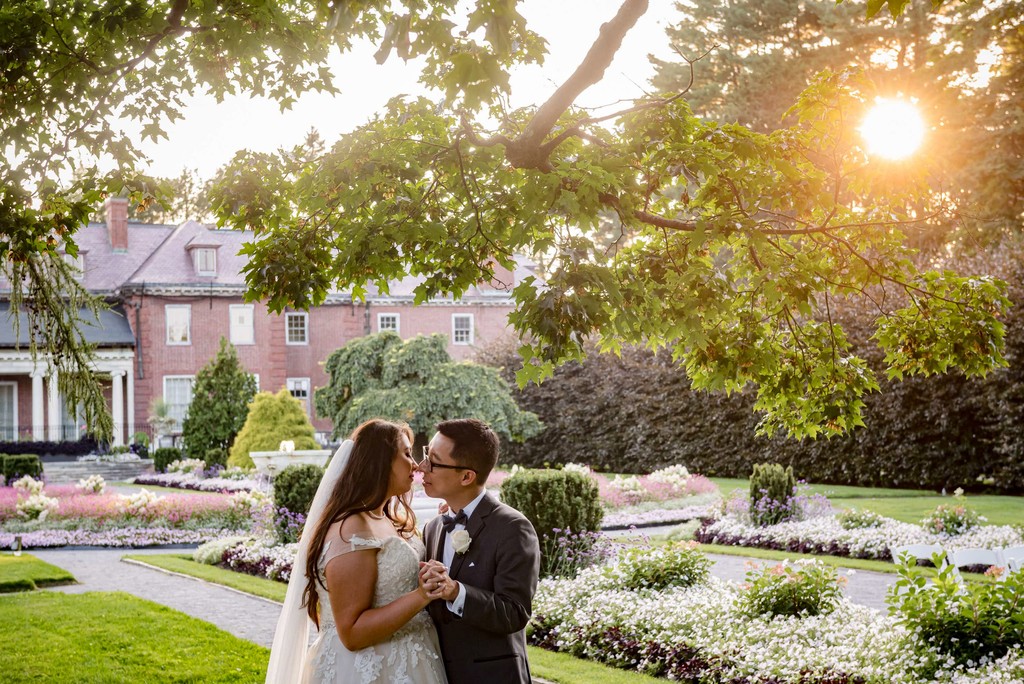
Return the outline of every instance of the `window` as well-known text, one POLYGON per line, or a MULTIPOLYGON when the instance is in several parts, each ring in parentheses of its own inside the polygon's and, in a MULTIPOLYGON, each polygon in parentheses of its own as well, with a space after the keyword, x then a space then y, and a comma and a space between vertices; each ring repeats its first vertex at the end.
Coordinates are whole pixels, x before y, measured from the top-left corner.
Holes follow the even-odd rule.
POLYGON ((14 441, 18 439, 17 430, 18 426, 17 387, 17 383, 13 382, 2 382, 0 385, 0 439, 7 441, 14 441))
POLYGON ((76 257, 66 253, 63 256, 64 261, 75 270, 75 280, 81 280, 84 275, 84 253, 80 251, 76 257))
POLYGON ((165 305, 166 332, 166 340, 168 345, 187 345, 191 343, 190 334, 191 305, 165 305))
POLYGON ((378 313, 378 332, 392 331, 400 335, 400 318, 398 313, 378 313))
POLYGON ((308 344, 308 314, 301 312, 291 312, 285 314, 286 332, 286 344, 291 345, 304 345, 308 344))
POLYGON ((452 319, 452 340, 455 345, 472 345, 474 340, 473 314, 453 314, 452 319))
POLYGON ((254 344, 254 318, 253 305, 230 305, 230 340, 233 345, 250 345, 254 344))
POLYGON ((198 275, 216 275, 216 250, 212 248, 196 248, 193 253, 195 269, 198 275))
POLYGON ((60 439, 66 441, 72 441, 80 439, 84 435, 86 428, 84 421, 84 408, 80 405, 73 410, 67 404, 63 399, 61 403, 60 428, 60 439))
POLYGON ((309 378, 288 378, 286 381, 287 388, 291 395, 302 403, 308 415, 310 414, 310 382, 309 378))
POLYGON ((168 416, 175 420, 174 432, 180 432, 182 422, 186 416, 191 401, 194 376, 164 376, 164 387, 163 396, 167 409, 168 416))

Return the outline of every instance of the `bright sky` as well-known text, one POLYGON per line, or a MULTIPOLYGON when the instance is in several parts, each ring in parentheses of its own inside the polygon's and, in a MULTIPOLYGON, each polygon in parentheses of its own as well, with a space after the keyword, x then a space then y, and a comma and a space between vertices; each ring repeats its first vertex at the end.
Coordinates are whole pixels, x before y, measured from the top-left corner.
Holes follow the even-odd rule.
MULTIPOLYGON (((423 93, 416 81, 420 69, 413 63, 407 65, 393 55, 384 66, 378 66, 371 57, 376 48, 368 44, 332 61, 337 85, 342 92, 340 96, 306 95, 288 111, 281 114, 276 103, 266 99, 232 98, 218 105, 211 96, 192 99, 184 119, 167 128, 168 139, 142 146, 152 160, 149 172, 159 176, 177 176, 183 168, 194 168, 206 179, 241 149, 269 151, 298 144, 311 127, 315 127, 328 143, 365 121, 395 95, 423 93)), ((548 40, 549 53, 543 66, 524 68, 513 75, 513 108, 542 102, 572 73, 597 35, 601 24, 614 16, 622 0, 525 0, 521 10, 531 27, 548 40)), ((672 56, 664 29, 678 17, 672 0, 650 0, 650 8, 626 38, 603 81, 584 93, 578 104, 597 107, 641 95, 654 71, 646 56, 651 53, 666 59, 672 56)))

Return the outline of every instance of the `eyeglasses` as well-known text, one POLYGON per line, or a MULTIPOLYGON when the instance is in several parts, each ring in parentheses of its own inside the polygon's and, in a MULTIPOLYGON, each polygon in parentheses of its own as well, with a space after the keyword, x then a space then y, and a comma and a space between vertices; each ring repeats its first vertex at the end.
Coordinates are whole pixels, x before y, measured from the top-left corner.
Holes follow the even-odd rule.
POLYGON ((469 470, 475 473, 478 471, 470 467, 457 465, 449 465, 435 462, 429 458, 429 446, 422 446, 422 459, 419 465, 423 466, 425 465, 427 472, 433 472, 435 468, 458 470, 469 470))

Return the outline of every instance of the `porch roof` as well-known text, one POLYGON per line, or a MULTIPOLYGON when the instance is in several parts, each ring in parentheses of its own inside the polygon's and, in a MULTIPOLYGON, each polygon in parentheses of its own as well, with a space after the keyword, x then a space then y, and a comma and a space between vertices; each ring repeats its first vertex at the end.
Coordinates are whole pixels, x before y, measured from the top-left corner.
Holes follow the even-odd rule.
MULTIPOLYGON (((98 320, 88 309, 81 309, 80 317, 83 322, 81 330, 87 342, 95 345, 99 348, 120 347, 135 347, 135 340, 122 306, 115 305, 110 308, 101 310, 98 320)), ((29 336, 29 327, 26 313, 19 313, 19 336, 16 340, 13 318, 10 313, 8 302, 0 302, 0 349, 9 349, 28 346, 29 336)))

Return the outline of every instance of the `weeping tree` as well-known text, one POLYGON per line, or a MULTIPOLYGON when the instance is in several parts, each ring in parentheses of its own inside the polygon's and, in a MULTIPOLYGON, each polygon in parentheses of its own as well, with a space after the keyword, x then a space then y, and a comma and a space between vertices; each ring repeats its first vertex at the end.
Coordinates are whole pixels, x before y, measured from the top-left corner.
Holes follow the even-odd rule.
MULTIPOLYGON (((527 27, 515 1, 313 2, 196 3, 185 0, 109 4, 93 0, 6 4, 0 11, 0 140, 9 152, 0 171, 0 255, 7 264, 29 264, 11 286, 48 292, 23 309, 46 330, 45 347, 85 368, 76 326, 38 262, 65 269, 59 250, 75 251, 74 233, 108 194, 124 192, 140 204, 155 201, 152 180, 138 173, 141 152, 114 119, 131 119, 149 139, 163 136, 163 122, 180 118, 186 97, 196 92, 266 94, 287 107, 304 91, 335 89, 325 60, 333 46, 348 49, 358 37, 377 41, 377 60, 422 58, 431 98, 395 98, 380 115, 312 159, 302 155, 240 153, 210 191, 211 203, 222 225, 255 230, 257 238, 247 247, 249 298, 267 300, 272 310, 320 304, 332 289, 360 295, 409 274, 421 277, 416 300, 460 295, 521 253, 544 255, 551 267, 546 286, 526 278, 512 293, 519 307, 509 320, 523 337, 521 382, 548 377, 558 363, 583 357, 589 339, 610 351, 632 342, 670 348, 697 388, 727 390, 755 388, 764 431, 808 435, 839 433, 861 423, 862 396, 879 385, 828 314, 837 298, 868 298, 878 309, 875 338, 886 354, 888 375, 929 374, 955 369, 975 375, 1004 364, 1001 317, 1007 304, 999 281, 919 269, 908 258, 904 230, 943 210, 941 194, 926 194, 919 165, 888 166, 864 155, 852 128, 876 93, 874 83, 842 73, 821 74, 796 100, 792 125, 767 134, 697 118, 685 101, 691 80, 671 92, 655 92, 602 116, 574 105, 582 91, 601 79, 636 20, 648 10, 648 0, 622 0, 569 78, 542 104, 509 111, 510 67, 542 60, 545 42, 527 27), (611 212, 624 237, 609 244, 593 234, 611 212), (115 163, 111 172, 100 167, 101 156, 115 163)), ((866 12, 901 14, 908 0, 869 0, 866 12)), ((85 408, 104 409, 97 389, 85 408)))
POLYGON ((512 396, 510 387, 495 368, 467 362, 453 362, 446 350, 447 340, 443 335, 418 336, 405 342, 394 332, 384 332, 356 339, 331 354, 324 365, 329 377, 328 386, 315 390, 316 413, 334 422, 334 438, 342 438, 367 419, 379 417, 408 422, 420 442, 425 443, 439 422, 453 418, 477 418, 487 423, 501 436, 514 441, 522 441, 539 433, 543 427, 535 414, 520 410, 512 396))

